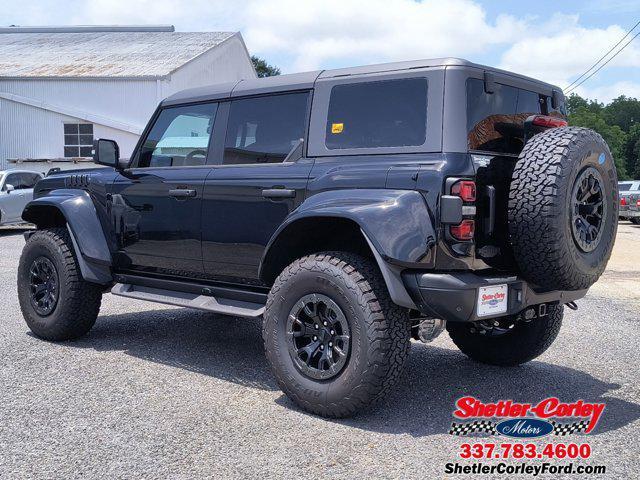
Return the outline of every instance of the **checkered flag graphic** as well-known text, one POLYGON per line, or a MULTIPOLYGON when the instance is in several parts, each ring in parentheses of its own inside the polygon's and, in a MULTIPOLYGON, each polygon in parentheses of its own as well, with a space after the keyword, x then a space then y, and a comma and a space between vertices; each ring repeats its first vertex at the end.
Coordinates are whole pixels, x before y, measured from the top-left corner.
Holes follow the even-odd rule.
POLYGON ((585 420, 577 422, 564 424, 553 421, 549 422, 553 425, 553 434, 559 436, 564 436, 575 433, 580 432, 584 432, 588 428, 590 421, 588 420, 585 420))
POLYGON ((494 422, 482 420, 466 423, 457 423, 453 422, 449 431, 449 434, 458 436, 465 435, 472 433, 479 432, 487 433, 493 435, 497 434, 494 422))

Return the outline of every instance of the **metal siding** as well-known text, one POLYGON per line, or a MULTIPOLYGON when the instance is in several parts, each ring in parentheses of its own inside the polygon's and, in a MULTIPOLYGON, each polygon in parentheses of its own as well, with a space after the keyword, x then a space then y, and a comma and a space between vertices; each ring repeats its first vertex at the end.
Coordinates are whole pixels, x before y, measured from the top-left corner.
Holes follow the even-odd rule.
MULTIPOLYGON (((0 80, 0 92, 10 93, 56 105, 72 108, 137 126, 141 132, 157 105, 156 82, 152 80, 106 80, 0 80)), ((79 121, 74 117, 0 98, 0 161, 10 158, 57 158, 63 156, 63 123, 79 121)), ((93 121, 94 125, 94 137, 98 138, 99 132, 110 132, 101 136, 123 142, 121 152, 123 157, 129 156, 139 136, 102 126, 93 121)))
POLYGON ((87 78, 118 77, 164 77, 186 63, 220 44, 232 36, 232 32, 102 32, 62 33, 0 33, 0 77, 40 78, 47 77, 87 78))
POLYGON ((209 51, 175 71, 168 79, 161 82, 161 97, 165 98, 181 90, 215 84, 233 82, 242 79, 253 79, 257 77, 249 56, 239 36, 234 36, 216 48, 209 51))
MULTIPOLYGON (((0 92, 14 97, 0 99, 0 168, 5 168, 7 158, 63 158, 63 123, 79 121, 74 115, 88 114, 94 118, 94 138, 112 138, 120 143, 122 158, 129 157, 138 139, 138 135, 100 124, 94 117, 100 117, 112 127, 119 127, 106 120, 137 127, 141 132, 160 100, 171 93, 185 88, 246 78, 255 78, 256 75, 241 38, 239 34, 230 37, 223 43, 185 64, 165 80, 133 78, 23 78, 13 79, 0 77, 0 92)), ((136 64, 136 68, 145 69, 153 63, 155 56, 136 64)), ((52 53, 43 54, 47 45, 43 45, 40 53, 42 62, 52 53)), ((166 56, 167 52, 161 48, 164 44, 155 49, 157 54, 166 56)), ((3 56, 0 63, 7 62, 3 56)), ((134 63, 135 56, 129 61, 134 63)))

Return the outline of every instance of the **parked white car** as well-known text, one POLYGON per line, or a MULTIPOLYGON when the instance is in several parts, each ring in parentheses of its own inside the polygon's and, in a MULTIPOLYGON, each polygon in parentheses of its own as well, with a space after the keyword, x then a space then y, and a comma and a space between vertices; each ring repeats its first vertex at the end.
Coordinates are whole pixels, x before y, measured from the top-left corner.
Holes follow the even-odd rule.
POLYGON ((7 171, 0 171, 0 225, 23 223, 21 216, 25 206, 33 197, 33 189, 35 185, 44 176, 36 172, 21 170, 11 170, 7 171))

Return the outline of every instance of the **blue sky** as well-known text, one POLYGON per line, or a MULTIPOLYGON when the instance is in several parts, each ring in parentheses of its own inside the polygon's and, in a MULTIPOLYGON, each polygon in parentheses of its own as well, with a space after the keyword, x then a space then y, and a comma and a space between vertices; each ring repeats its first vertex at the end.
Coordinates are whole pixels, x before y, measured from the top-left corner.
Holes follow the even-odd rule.
MULTIPOLYGON (((585 70, 621 38, 640 18, 640 0, 531 1, 449 0, 93 0, 45 0, 25 2, 21 0, 4 0, 0 13, 0 25, 81 24, 138 24, 161 23, 174 24, 179 31, 241 31, 250 51, 277 65, 286 73, 305 70, 401 60, 446 56, 456 56, 530 75, 564 87, 585 70)), ((623 94, 640 98, 640 36, 611 63, 577 90, 581 95, 606 101, 623 94)))

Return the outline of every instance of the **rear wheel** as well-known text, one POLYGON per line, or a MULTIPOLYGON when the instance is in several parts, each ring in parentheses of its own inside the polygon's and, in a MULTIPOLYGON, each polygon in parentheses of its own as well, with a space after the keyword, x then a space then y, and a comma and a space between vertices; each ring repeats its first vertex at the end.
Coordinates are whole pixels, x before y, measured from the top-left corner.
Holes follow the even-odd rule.
POLYGON ((632 223, 636 225, 640 225, 640 218, 638 217, 634 217, 630 219, 632 223))
POLYGON ((43 339, 59 341, 77 338, 87 333, 95 323, 100 308, 102 291, 100 286, 86 282, 82 279, 69 233, 64 227, 36 231, 28 240, 23 250, 18 269, 18 296, 23 315, 28 326, 34 334, 43 339))
POLYGON ((563 313, 563 306, 553 305, 548 307, 546 316, 526 322, 517 320, 515 316, 510 316, 483 322, 448 322, 446 327, 452 340, 461 351, 473 360, 492 365, 501 366, 513 366, 525 363, 537 357, 546 351, 557 337, 562 323, 563 313))
POLYGON ((407 312, 393 303, 388 294, 383 280, 375 264, 361 256, 340 252, 324 252, 304 257, 294 262, 284 270, 276 280, 269 295, 264 317, 263 332, 266 355, 280 388, 297 404, 305 410, 327 417, 342 417, 350 415, 380 399, 394 386, 403 371, 410 344, 410 324, 407 312))

